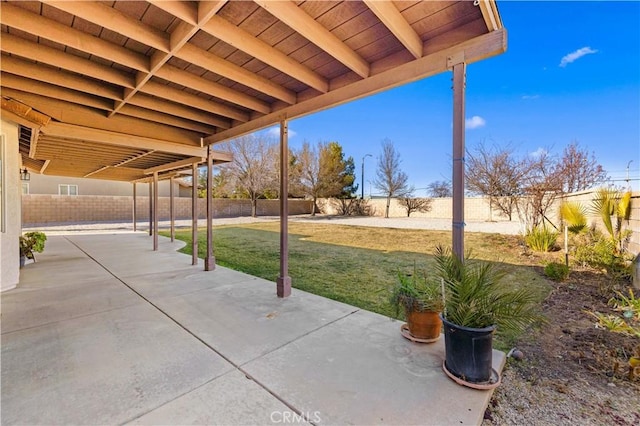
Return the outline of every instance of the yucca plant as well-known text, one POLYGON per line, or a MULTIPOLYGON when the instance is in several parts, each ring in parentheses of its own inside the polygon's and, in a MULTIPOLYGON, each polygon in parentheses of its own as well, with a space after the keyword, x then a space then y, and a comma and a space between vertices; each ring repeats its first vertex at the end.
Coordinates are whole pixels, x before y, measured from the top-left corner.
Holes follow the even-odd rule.
POLYGON ((541 319, 537 312, 535 303, 537 299, 535 292, 529 286, 516 289, 504 283, 505 274, 493 263, 476 261, 468 259, 463 261, 446 249, 438 246, 435 255, 437 273, 444 280, 445 290, 445 308, 443 317, 448 321, 463 327, 476 328, 483 328, 496 325, 500 331, 505 332, 509 331, 514 332, 521 331, 534 322, 541 319))
POLYGON ((615 246, 616 254, 621 254, 624 250, 624 242, 629 238, 631 231, 623 229, 623 222, 629 220, 631 212, 631 192, 628 191, 623 194, 614 189, 601 188, 592 203, 592 211, 600 217, 605 228, 615 246))
POLYGON ((555 246, 558 234, 558 233, 549 229, 545 226, 538 226, 528 231, 525 236, 525 242, 533 251, 546 252, 552 251, 555 246))

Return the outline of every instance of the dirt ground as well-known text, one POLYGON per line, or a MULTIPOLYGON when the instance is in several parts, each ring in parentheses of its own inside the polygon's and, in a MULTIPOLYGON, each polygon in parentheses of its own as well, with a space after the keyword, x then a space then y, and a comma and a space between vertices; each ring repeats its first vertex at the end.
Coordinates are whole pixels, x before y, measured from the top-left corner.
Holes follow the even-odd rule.
POLYGON ((630 285, 621 285, 611 288, 611 281, 604 274, 587 270, 572 270, 568 280, 557 284, 543 304, 543 312, 549 321, 539 329, 525 334, 516 345, 524 354, 524 359, 520 361, 510 358, 503 374, 503 383, 495 392, 485 416, 484 425, 526 424, 531 425, 563 424, 598 425, 640 425, 640 370, 630 370, 628 359, 632 356, 640 356, 640 338, 595 327, 596 320, 586 312, 614 313, 613 308, 607 304, 615 289, 627 292, 630 285))

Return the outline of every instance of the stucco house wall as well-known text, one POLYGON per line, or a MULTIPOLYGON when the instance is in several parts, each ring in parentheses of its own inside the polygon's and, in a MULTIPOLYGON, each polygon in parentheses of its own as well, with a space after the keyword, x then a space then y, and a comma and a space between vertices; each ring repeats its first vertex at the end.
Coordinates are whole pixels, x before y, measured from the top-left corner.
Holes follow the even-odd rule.
MULTIPOLYGON (((77 185, 78 195, 111 196, 131 196, 133 192, 133 184, 128 182, 102 180, 87 178, 77 178, 31 173, 31 178, 28 184, 28 194, 41 195, 59 195, 59 185, 77 185)), ((170 192, 170 180, 163 180, 158 183, 158 193, 160 197, 168 197, 170 192)), ((180 189, 184 186, 174 179, 174 193, 176 197, 186 196, 190 197, 190 187, 185 191, 180 189)), ((148 196, 149 186, 147 183, 136 184, 136 195, 141 196, 148 196)))
POLYGON ((21 233, 21 188, 19 175, 21 163, 19 152, 18 131, 18 124, 1 119, 0 124, 0 157, 2 161, 1 166, 1 191, 0 195, 3 199, 2 214, 3 225, 0 231, 0 291, 5 291, 14 288, 19 280, 19 237, 21 233))

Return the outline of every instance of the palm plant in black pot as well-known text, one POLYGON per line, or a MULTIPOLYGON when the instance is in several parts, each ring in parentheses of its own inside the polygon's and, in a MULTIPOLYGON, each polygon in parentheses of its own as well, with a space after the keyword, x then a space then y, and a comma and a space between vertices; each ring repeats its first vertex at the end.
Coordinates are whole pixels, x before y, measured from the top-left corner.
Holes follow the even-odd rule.
POLYGON ((442 316, 445 339, 445 372, 461 384, 476 388, 489 388, 499 385, 499 376, 492 369, 493 334, 498 327, 502 332, 510 331, 520 331, 541 318, 536 311, 537 293, 530 287, 513 288, 504 282, 505 275, 495 263, 483 262, 467 259, 463 260, 452 254, 450 250, 438 246, 435 257, 437 273, 441 279, 445 290, 445 308, 442 316))

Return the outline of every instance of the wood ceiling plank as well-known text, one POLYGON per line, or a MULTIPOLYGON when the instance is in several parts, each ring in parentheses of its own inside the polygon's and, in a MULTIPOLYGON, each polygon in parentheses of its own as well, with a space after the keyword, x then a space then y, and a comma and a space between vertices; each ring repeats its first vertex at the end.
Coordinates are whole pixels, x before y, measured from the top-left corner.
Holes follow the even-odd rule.
POLYGON ((188 62, 192 62, 214 73, 227 78, 291 104, 296 103, 296 94, 286 89, 252 73, 217 56, 187 43, 183 48, 176 53, 177 57, 188 62))
POLYGON ((251 34, 239 28, 220 17, 214 16, 208 23, 202 26, 202 29, 211 35, 235 47, 269 65, 293 77, 299 81, 324 93, 328 91, 328 81, 313 71, 261 40, 252 36, 251 34))
POLYGON ((191 25, 197 25, 198 9, 192 2, 184 1, 149 0, 146 1, 191 25))
POLYGON ((412 54, 416 59, 422 57, 422 41, 418 35, 403 17, 393 3, 370 0, 364 0, 365 3, 394 35, 412 54))
POLYGON ((219 84, 197 76, 194 74, 180 69, 171 65, 165 65, 157 71, 156 76, 168 81, 173 82, 220 99, 228 101, 244 107, 264 113, 269 113, 271 109, 269 104, 246 95, 219 84))
POLYGON ((88 21, 106 28, 161 51, 169 52, 169 39, 167 34, 146 25, 137 20, 132 18, 113 8, 101 3, 86 1, 78 2, 62 1, 42 0, 44 3, 71 14, 82 18, 88 21))
POLYGON ((4 72, 51 84, 114 100, 121 100, 121 91, 111 86, 105 84, 101 84, 96 81, 81 77, 79 75, 66 72, 53 68, 35 64, 20 59, 14 56, 3 56, 0 62, 0 69, 4 72))
POLYGON ((36 14, 31 13, 21 8, 8 3, 3 3, 0 21, 4 24, 56 42, 124 65, 140 71, 147 71, 149 67, 148 59, 142 55, 132 52, 125 48, 87 34, 36 14))
POLYGON ((253 0, 259 5, 280 20, 334 57, 359 75, 363 78, 369 77, 370 67, 368 63, 334 35, 293 3, 289 1, 281 1, 275 2, 264 0, 253 0))

